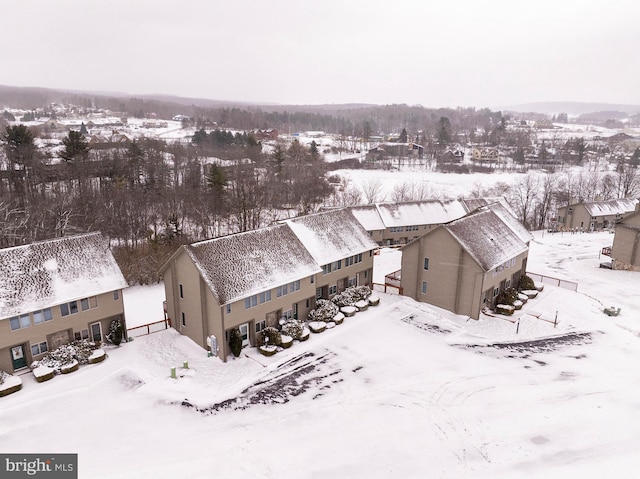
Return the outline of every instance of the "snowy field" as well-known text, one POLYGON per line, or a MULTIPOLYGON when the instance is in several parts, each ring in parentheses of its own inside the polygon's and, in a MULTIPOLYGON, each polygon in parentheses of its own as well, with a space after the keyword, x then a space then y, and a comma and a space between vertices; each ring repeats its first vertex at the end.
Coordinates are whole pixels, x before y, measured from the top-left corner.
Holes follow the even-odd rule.
MULTIPOLYGON (((577 292, 547 285, 537 299, 530 300, 515 318, 488 317, 475 321, 397 296, 381 294, 381 304, 346 320, 340 325, 267 359, 246 348, 242 357, 224 364, 172 330, 141 337, 118 348, 107 349, 108 360, 38 384, 30 374, 22 376, 24 389, 0 400, 0 449, 4 452, 62 452, 79 454, 79 478, 397 478, 634 477, 640 436, 640 274, 598 268, 600 248, 611 244, 611 234, 537 234, 530 249, 529 271, 579 282, 577 292), (623 308, 619 317, 611 318, 601 312, 609 304, 623 308), (178 366, 178 379, 169 378, 170 366, 178 366)), ((157 287, 131 289, 124 295, 129 326, 148 322, 162 311, 163 289, 157 287)), ((399 252, 385 249, 376 259, 375 280, 399 267, 399 252)))

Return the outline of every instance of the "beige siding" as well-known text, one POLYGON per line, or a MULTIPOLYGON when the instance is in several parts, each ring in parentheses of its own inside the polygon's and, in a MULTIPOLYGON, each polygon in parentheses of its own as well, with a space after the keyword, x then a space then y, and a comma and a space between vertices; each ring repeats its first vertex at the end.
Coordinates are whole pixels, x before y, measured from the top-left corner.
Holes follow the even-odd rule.
POLYGON ((622 224, 618 224, 616 228, 612 251, 613 264, 615 269, 634 270, 640 270, 640 223, 640 215, 635 215, 622 224))
POLYGON ((362 253, 362 261, 345 267, 345 259, 341 259, 341 268, 337 270, 333 269, 330 273, 324 274, 321 272, 315 275, 315 284, 313 296, 316 297, 315 288, 326 289, 328 292, 331 287, 336 287, 336 293, 331 294, 327 292, 327 296, 330 297, 344 290, 348 285, 348 279, 356 279, 358 286, 366 285, 371 286, 373 282, 372 276, 373 268, 373 251, 366 251, 362 253))
POLYGON ((122 296, 122 291, 118 290, 118 298, 114 300, 114 293, 110 292, 95 296, 97 307, 82 311, 80 300, 78 300, 78 313, 61 316, 60 305, 51 306, 52 320, 34 324, 33 312, 29 313, 31 326, 12 331, 10 325, 9 318, 3 318, 0 322, 0 369, 9 372, 13 372, 10 350, 11 346, 23 345, 28 364, 42 356, 31 357, 31 345, 47 342, 49 349, 53 349, 57 337, 65 337, 64 331, 69 333, 65 336, 70 340, 74 340, 74 333, 90 329, 90 325, 97 322, 101 323, 102 339, 108 334, 109 327, 112 319, 121 318, 126 329, 122 296))

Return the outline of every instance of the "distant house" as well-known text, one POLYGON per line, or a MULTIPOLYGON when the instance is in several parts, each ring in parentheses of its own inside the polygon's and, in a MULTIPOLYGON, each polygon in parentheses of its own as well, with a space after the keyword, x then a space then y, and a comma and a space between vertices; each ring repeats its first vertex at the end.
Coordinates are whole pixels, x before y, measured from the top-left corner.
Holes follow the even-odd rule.
POLYGON ((461 218, 432 229, 402 248, 401 288, 404 295, 477 320, 483 307, 492 305, 500 290, 513 286, 525 272, 528 254, 528 246, 531 236, 522 226, 517 227, 500 208, 484 206, 461 218))
POLYGON ((637 210, 616 223, 615 228, 615 234, 611 253, 613 269, 622 270, 640 271, 640 204, 637 210))
POLYGON ((381 203, 351 207, 352 213, 380 246, 404 245, 428 231, 438 226, 459 218, 476 208, 498 202, 508 209, 505 199, 501 197, 442 201, 438 200, 429 200, 392 203, 381 203))
POLYGON ((351 285, 372 284, 373 249, 378 248, 348 210, 337 210, 288 220, 273 226, 182 246, 161 269, 164 279, 168 313, 177 330, 207 349, 213 335, 219 347, 218 356, 224 360, 230 352, 228 342, 230 330, 238 328, 242 335, 244 345, 254 345, 257 333, 268 326, 276 326, 281 318, 306 318, 318 298, 329 298, 351 285))
POLYGON ((101 233, 89 233, 19 246, 0 250, 0 370, 10 373, 25 368, 43 354, 75 339, 89 339, 93 341, 103 341, 113 320, 120 319, 126 332, 122 292, 127 284, 101 233))
POLYGON ((596 231, 614 227, 615 223, 634 212, 638 203, 638 199, 617 199, 597 202, 574 202, 568 205, 558 209, 557 225, 566 230, 571 230, 596 231))

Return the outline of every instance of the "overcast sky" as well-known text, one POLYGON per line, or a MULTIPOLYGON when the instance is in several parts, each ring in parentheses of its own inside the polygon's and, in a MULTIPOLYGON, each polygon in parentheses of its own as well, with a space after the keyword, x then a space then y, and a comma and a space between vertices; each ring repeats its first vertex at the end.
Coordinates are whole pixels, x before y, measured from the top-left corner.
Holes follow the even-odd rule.
POLYGON ((143 94, 156 93, 212 99, 297 104, 342 103, 403 103, 437 107, 475 106, 496 108, 535 101, 577 101, 640 104, 640 3, 636 0, 485 0, 404 0, 388 1, 364 0, 100 0, 0 0, 0 84, 143 94))

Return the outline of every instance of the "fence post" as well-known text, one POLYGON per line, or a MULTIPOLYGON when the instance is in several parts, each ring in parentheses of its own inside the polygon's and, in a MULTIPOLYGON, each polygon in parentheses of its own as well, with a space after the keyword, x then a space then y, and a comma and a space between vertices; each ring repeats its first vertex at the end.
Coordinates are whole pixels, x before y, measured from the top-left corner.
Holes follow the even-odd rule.
POLYGON ((175 367, 171 367, 171 378, 175 379, 176 377, 177 379, 176 372, 176 367, 174 366, 175 367))

